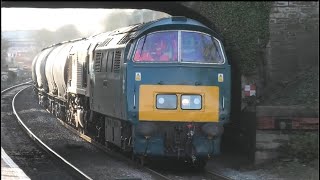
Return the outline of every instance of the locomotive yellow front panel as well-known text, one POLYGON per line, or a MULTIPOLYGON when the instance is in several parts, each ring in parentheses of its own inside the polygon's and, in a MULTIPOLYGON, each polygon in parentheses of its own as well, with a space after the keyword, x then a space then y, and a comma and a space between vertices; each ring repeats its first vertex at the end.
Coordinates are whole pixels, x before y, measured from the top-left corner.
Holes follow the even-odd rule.
POLYGON ((200 86, 178 85, 140 85, 139 102, 139 121, 166 121, 189 122, 219 122, 219 86, 200 86), (187 97, 191 97, 192 96, 198 97, 200 98, 194 101, 198 104, 200 103, 199 108, 194 109, 187 109, 183 107, 185 102, 189 103, 189 100, 183 100, 187 97), (167 95, 169 95, 168 97, 172 98, 171 102, 170 107, 166 108, 158 107, 159 103, 163 104, 167 95), (164 96, 162 99, 156 98, 164 96))

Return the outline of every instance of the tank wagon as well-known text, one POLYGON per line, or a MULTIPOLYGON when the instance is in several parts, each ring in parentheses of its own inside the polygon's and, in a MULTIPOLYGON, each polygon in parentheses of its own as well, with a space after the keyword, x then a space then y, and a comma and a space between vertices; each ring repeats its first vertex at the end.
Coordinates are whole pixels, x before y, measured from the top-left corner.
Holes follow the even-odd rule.
POLYGON ((115 146, 126 152, 131 152, 135 158, 177 158, 187 160, 203 167, 209 158, 220 153, 220 143, 224 125, 229 122, 231 95, 231 70, 221 40, 214 31, 197 21, 183 17, 169 17, 147 23, 134 25, 127 27, 85 38, 62 42, 43 49, 35 58, 32 65, 34 88, 41 104, 61 119, 67 122, 83 133, 95 138, 95 140, 107 146, 115 146))

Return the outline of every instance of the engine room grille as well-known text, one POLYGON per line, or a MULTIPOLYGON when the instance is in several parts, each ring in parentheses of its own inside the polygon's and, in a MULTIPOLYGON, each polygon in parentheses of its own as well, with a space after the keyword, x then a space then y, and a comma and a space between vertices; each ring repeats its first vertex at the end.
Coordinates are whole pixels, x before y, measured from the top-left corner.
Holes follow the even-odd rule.
POLYGON ((113 38, 107 38, 103 43, 99 44, 98 48, 99 47, 107 46, 112 39, 113 38))
POLYGON ((101 67, 102 53, 100 52, 96 52, 95 59, 95 72, 101 72, 101 67))
POLYGON ((119 45, 122 44, 126 44, 131 38, 130 34, 125 35, 117 44, 119 45))
POLYGON ((121 55, 121 51, 116 51, 114 61, 113 68, 113 72, 118 73, 120 70, 120 63, 121 55))

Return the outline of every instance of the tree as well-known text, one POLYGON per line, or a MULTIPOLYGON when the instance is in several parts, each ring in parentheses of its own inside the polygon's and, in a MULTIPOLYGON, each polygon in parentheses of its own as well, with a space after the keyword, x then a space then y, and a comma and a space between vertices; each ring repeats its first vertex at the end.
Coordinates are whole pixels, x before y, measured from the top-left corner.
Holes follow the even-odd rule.
POLYGON ((61 27, 55 31, 50 31, 46 29, 42 29, 38 31, 38 32, 34 34, 34 38, 36 42, 38 47, 38 51, 44 48, 63 41, 66 41, 78 38, 81 38, 82 36, 81 34, 74 25, 70 24, 69 24, 61 27))
POLYGON ((126 27, 128 24, 127 19, 128 21, 128 13, 127 13, 123 11, 113 11, 113 12, 109 14, 102 20, 103 32, 110 31, 117 29, 117 28, 126 27))
POLYGON ((118 28, 124 27, 135 24, 147 22, 155 20, 161 18, 165 17, 169 17, 169 15, 161 12, 144 9, 140 10, 135 10, 131 13, 123 11, 115 11, 109 14, 103 19, 102 23, 104 28, 103 31, 110 31, 114 30, 118 28))
POLYGON ((7 53, 10 46, 10 45, 9 41, 4 38, 1 35, 1 70, 4 69, 6 69, 8 66, 7 58, 8 54, 7 53))
POLYGON ((82 37, 82 35, 75 26, 76 25, 70 24, 69 24, 61 27, 54 32, 55 41, 53 42, 58 43, 64 41, 80 38, 82 37))
POLYGON ((34 38, 36 42, 37 46, 37 48, 41 50, 41 49, 51 45, 54 43, 54 36, 53 32, 46 29, 42 29, 40 30, 34 34, 34 38))

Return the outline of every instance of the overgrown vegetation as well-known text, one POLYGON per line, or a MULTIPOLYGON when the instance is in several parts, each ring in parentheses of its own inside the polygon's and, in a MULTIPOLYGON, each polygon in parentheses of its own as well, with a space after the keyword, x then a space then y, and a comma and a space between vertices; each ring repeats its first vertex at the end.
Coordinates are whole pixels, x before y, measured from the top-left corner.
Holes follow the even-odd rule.
POLYGON ((262 52, 267 44, 269 36, 269 30, 268 26, 269 22, 269 16, 272 2, 247 2, 241 1, 237 2, 231 1, 227 2, 206 2, 200 2, 199 11, 209 19, 212 19, 212 23, 216 26, 217 31, 224 37, 226 50, 228 54, 228 58, 238 62, 242 74, 250 74, 254 72, 258 61, 262 61, 263 56, 262 52))
POLYGON ((278 85, 276 90, 272 91, 273 93, 265 97, 263 104, 272 105, 303 105, 312 108, 318 107, 319 101, 319 66, 310 66, 293 75, 290 82, 282 85, 278 85))
POLYGON ((75 39, 83 37, 79 30, 74 26, 76 25, 69 24, 61 27, 55 31, 50 31, 46 29, 42 29, 38 31, 37 32, 34 36, 36 43, 39 47, 41 49, 48 46, 64 41, 75 39))
POLYGON ((8 64, 6 60, 7 58, 7 52, 10 45, 7 39, 3 38, 1 34, 1 70, 5 69, 7 68, 7 64, 8 64))
POLYGON ((118 28, 124 27, 135 24, 147 22, 151 21, 165 17, 169 17, 169 15, 165 13, 161 12, 144 9, 140 10, 134 10, 133 12, 115 11, 114 11, 106 16, 101 23, 103 24, 104 30, 105 31, 111 31, 118 28))
POLYGON ((291 135, 289 139, 288 143, 280 147, 280 151, 283 156, 283 157, 288 158, 292 158, 290 159, 296 158, 301 161, 301 162, 306 163, 310 162, 319 158, 319 134, 314 132, 307 132, 302 134, 302 133, 291 135))

